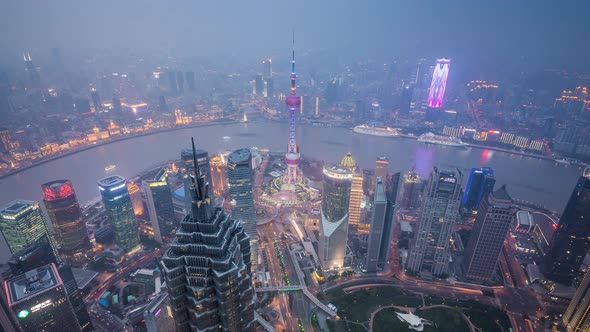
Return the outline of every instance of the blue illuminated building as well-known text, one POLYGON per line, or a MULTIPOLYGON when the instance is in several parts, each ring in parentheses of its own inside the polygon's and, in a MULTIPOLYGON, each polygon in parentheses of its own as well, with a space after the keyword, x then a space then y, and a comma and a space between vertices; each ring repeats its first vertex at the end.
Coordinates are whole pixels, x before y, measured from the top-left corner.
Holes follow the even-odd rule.
POLYGON ((472 168, 470 174, 462 201, 462 208, 468 212, 472 212, 477 210, 481 201, 488 193, 492 192, 495 184, 495 181, 493 169, 486 167, 481 168, 472 168))

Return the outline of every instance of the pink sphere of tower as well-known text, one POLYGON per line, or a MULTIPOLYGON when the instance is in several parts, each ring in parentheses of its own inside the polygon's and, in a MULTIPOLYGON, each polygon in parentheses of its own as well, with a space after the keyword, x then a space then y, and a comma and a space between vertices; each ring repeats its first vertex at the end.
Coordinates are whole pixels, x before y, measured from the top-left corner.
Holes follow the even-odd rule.
POLYGON ((297 95, 291 94, 288 97, 287 95, 286 102, 287 106, 291 108, 295 108, 299 107, 301 102, 299 97, 297 95))

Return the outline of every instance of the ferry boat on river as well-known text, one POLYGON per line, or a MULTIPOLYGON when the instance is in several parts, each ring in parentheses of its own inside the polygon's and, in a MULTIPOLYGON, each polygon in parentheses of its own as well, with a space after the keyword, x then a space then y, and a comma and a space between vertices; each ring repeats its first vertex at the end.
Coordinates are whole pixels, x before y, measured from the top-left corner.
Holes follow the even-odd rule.
POLYGON ((363 125, 354 126, 353 131, 357 133, 377 136, 388 137, 400 136, 399 129, 395 128, 386 127, 380 126, 372 126, 363 124, 363 125))
POLYGON ((464 147, 469 145, 463 142, 462 142, 460 138, 441 135, 437 135, 429 132, 419 136, 417 140, 419 142, 434 144, 447 146, 460 147, 464 147))

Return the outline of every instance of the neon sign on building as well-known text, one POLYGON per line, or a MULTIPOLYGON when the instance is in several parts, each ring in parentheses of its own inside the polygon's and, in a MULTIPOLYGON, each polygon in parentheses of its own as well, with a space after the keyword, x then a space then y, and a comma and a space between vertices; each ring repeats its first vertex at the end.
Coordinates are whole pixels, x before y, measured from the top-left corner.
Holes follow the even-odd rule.
POLYGON ((437 59, 429 91, 427 106, 434 108, 438 108, 442 107, 446 86, 449 72, 450 64, 450 59, 437 59))

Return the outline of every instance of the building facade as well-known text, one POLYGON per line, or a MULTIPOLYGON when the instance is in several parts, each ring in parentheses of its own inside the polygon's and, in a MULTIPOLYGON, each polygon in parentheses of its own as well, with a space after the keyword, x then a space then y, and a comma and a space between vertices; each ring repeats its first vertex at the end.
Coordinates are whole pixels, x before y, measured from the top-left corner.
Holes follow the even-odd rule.
POLYGON ((138 229, 134 212, 126 181, 122 176, 114 175, 102 179, 98 181, 98 185, 107 214, 114 232, 115 242, 118 246, 126 252, 128 252, 139 246, 139 236, 138 229))
POLYGON ((170 302, 168 292, 160 292, 147 306, 144 312, 144 318, 147 332, 160 332, 175 331, 175 323, 170 302))
POLYGON ((384 156, 381 156, 376 160, 375 165, 375 175, 374 179, 372 183, 372 189, 373 191, 376 187, 377 179, 379 177, 384 180, 383 181, 387 178, 389 166, 389 162, 388 158, 384 156))
POLYGON ((226 167, 223 160, 219 154, 215 156, 210 159, 211 165, 211 170, 210 168, 213 191, 214 195, 220 196, 226 191, 227 187, 227 176, 226 167))
MULTIPOLYGON (((193 154, 191 149, 183 149, 181 152, 181 158, 184 167, 183 172, 186 211, 190 211, 191 205, 192 203, 190 197, 190 187, 192 183, 190 177, 194 172, 194 161, 193 154)), ((210 165, 209 160, 208 152, 204 150, 200 149, 196 149, 196 159, 198 166, 200 172, 205 176, 207 183, 211 183, 210 165)), ((208 191, 212 191, 212 188, 210 185, 208 191)), ((208 194, 210 195, 213 193, 211 192, 208 194)))
POLYGON ((91 248, 86 225, 82 217, 82 212, 72 185, 71 180, 56 180, 42 185, 42 189, 44 194, 43 202, 54 229, 56 238, 59 245, 60 252, 67 257, 76 257, 81 256, 83 252, 91 248))
POLYGON ((465 192, 462 201, 462 208, 469 212, 477 211, 482 200, 488 194, 493 191, 495 183, 494 173, 492 169, 488 167, 484 167, 482 168, 472 168, 467 182, 465 192))
POLYGON ((562 318, 562 322, 566 332, 578 332, 590 330, 590 269, 585 275, 563 315, 562 318))
POLYGON ((345 167, 334 165, 326 165, 323 169, 323 188, 322 201, 320 211, 321 215, 320 219, 319 254, 319 258, 323 268, 326 270, 343 267, 347 244, 348 234, 349 202, 353 175, 351 171, 345 167))
POLYGON ((433 73, 428 96, 427 106, 433 108, 438 108, 442 107, 447 83, 450 65, 450 59, 443 59, 437 59, 435 67, 433 73))
POLYGON ((162 265, 169 297, 177 331, 234 331, 255 331, 254 310, 254 291, 251 284, 251 269, 249 239, 242 221, 233 219, 220 207, 213 207, 207 192, 207 187, 204 177, 197 173, 194 180, 191 192, 192 206, 191 213, 182 220, 175 239, 165 253, 162 261, 162 265))
POLYGON ((227 171, 229 186, 229 192, 232 203, 232 217, 237 220, 240 220, 244 225, 245 230, 250 238, 250 245, 252 256, 252 263, 256 265, 258 257, 258 237, 256 229, 256 215, 254 203, 253 189, 252 158, 251 153, 249 149, 243 148, 233 152, 228 156, 227 171))
POLYGON ((372 217, 367 248, 367 253, 365 266, 366 272, 373 273, 378 271, 379 259, 382 248, 383 237, 384 229, 387 222, 388 208, 389 208, 385 190, 385 186, 382 178, 377 176, 377 181, 375 191, 372 217))
POLYGON ((557 229, 553 234, 550 242, 548 251, 545 257, 543 270, 545 277, 555 282, 566 285, 571 285, 578 273, 584 258, 590 248, 590 222, 587 217, 590 215, 590 168, 587 168, 577 182, 565 208, 557 229))
POLYGON ((154 239, 161 244, 163 243, 163 238, 172 238, 175 226, 175 215, 171 191, 168 183, 167 170, 163 168, 159 168, 147 174, 142 181, 142 188, 145 193, 146 203, 151 225, 154 232, 154 239))
POLYGON ((16 317, 19 324, 24 331, 81 331, 72 306, 67 298, 65 289, 56 267, 53 263, 30 271, 4 282, 4 286, 8 293, 8 302, 9 306, 16 317))
MULTIPOLYGON (((25 248, 29 245, 44 237, 51 239, 47 225, 39 207, 39 203, 31 201, 19 200, 10 203, 6 206, 0 209, 0 228, 8 246, 13 254, 25 248)), ((51 241, 52 251, 58 256, 55 244, 51 241)))
POLYGON ((359 168, 358 170, 356 161, 350 152, 341 159, 340 165, 349 169, 353 174, 350 196, 349 209, 349 228, 351 232, 368 233, 370 225, 365 223, 361 223, 361 206, 363 198, 363 176, 359 168))
POLYGON ((420 215, 418 230, 411 246, 407 267, 410 271, 427 275, 441 276, 447 274, 450 255, 449 244, 453 227, 457 219, 459 211, 461 188, 461 173, 458 169, 454 170, 441 169, 434 167, 431 173, 420 215))
POLYGON ((512 200, 506 191, 505 186, 487 195, 481 202, 473 229, 467 246, 465 250, 464 263, 465 261, 465 273, 467 278, 478 281, 490 281, 496 268, 498 259, 507 234, 515 215, 515 210, 512 203, 512 200))

